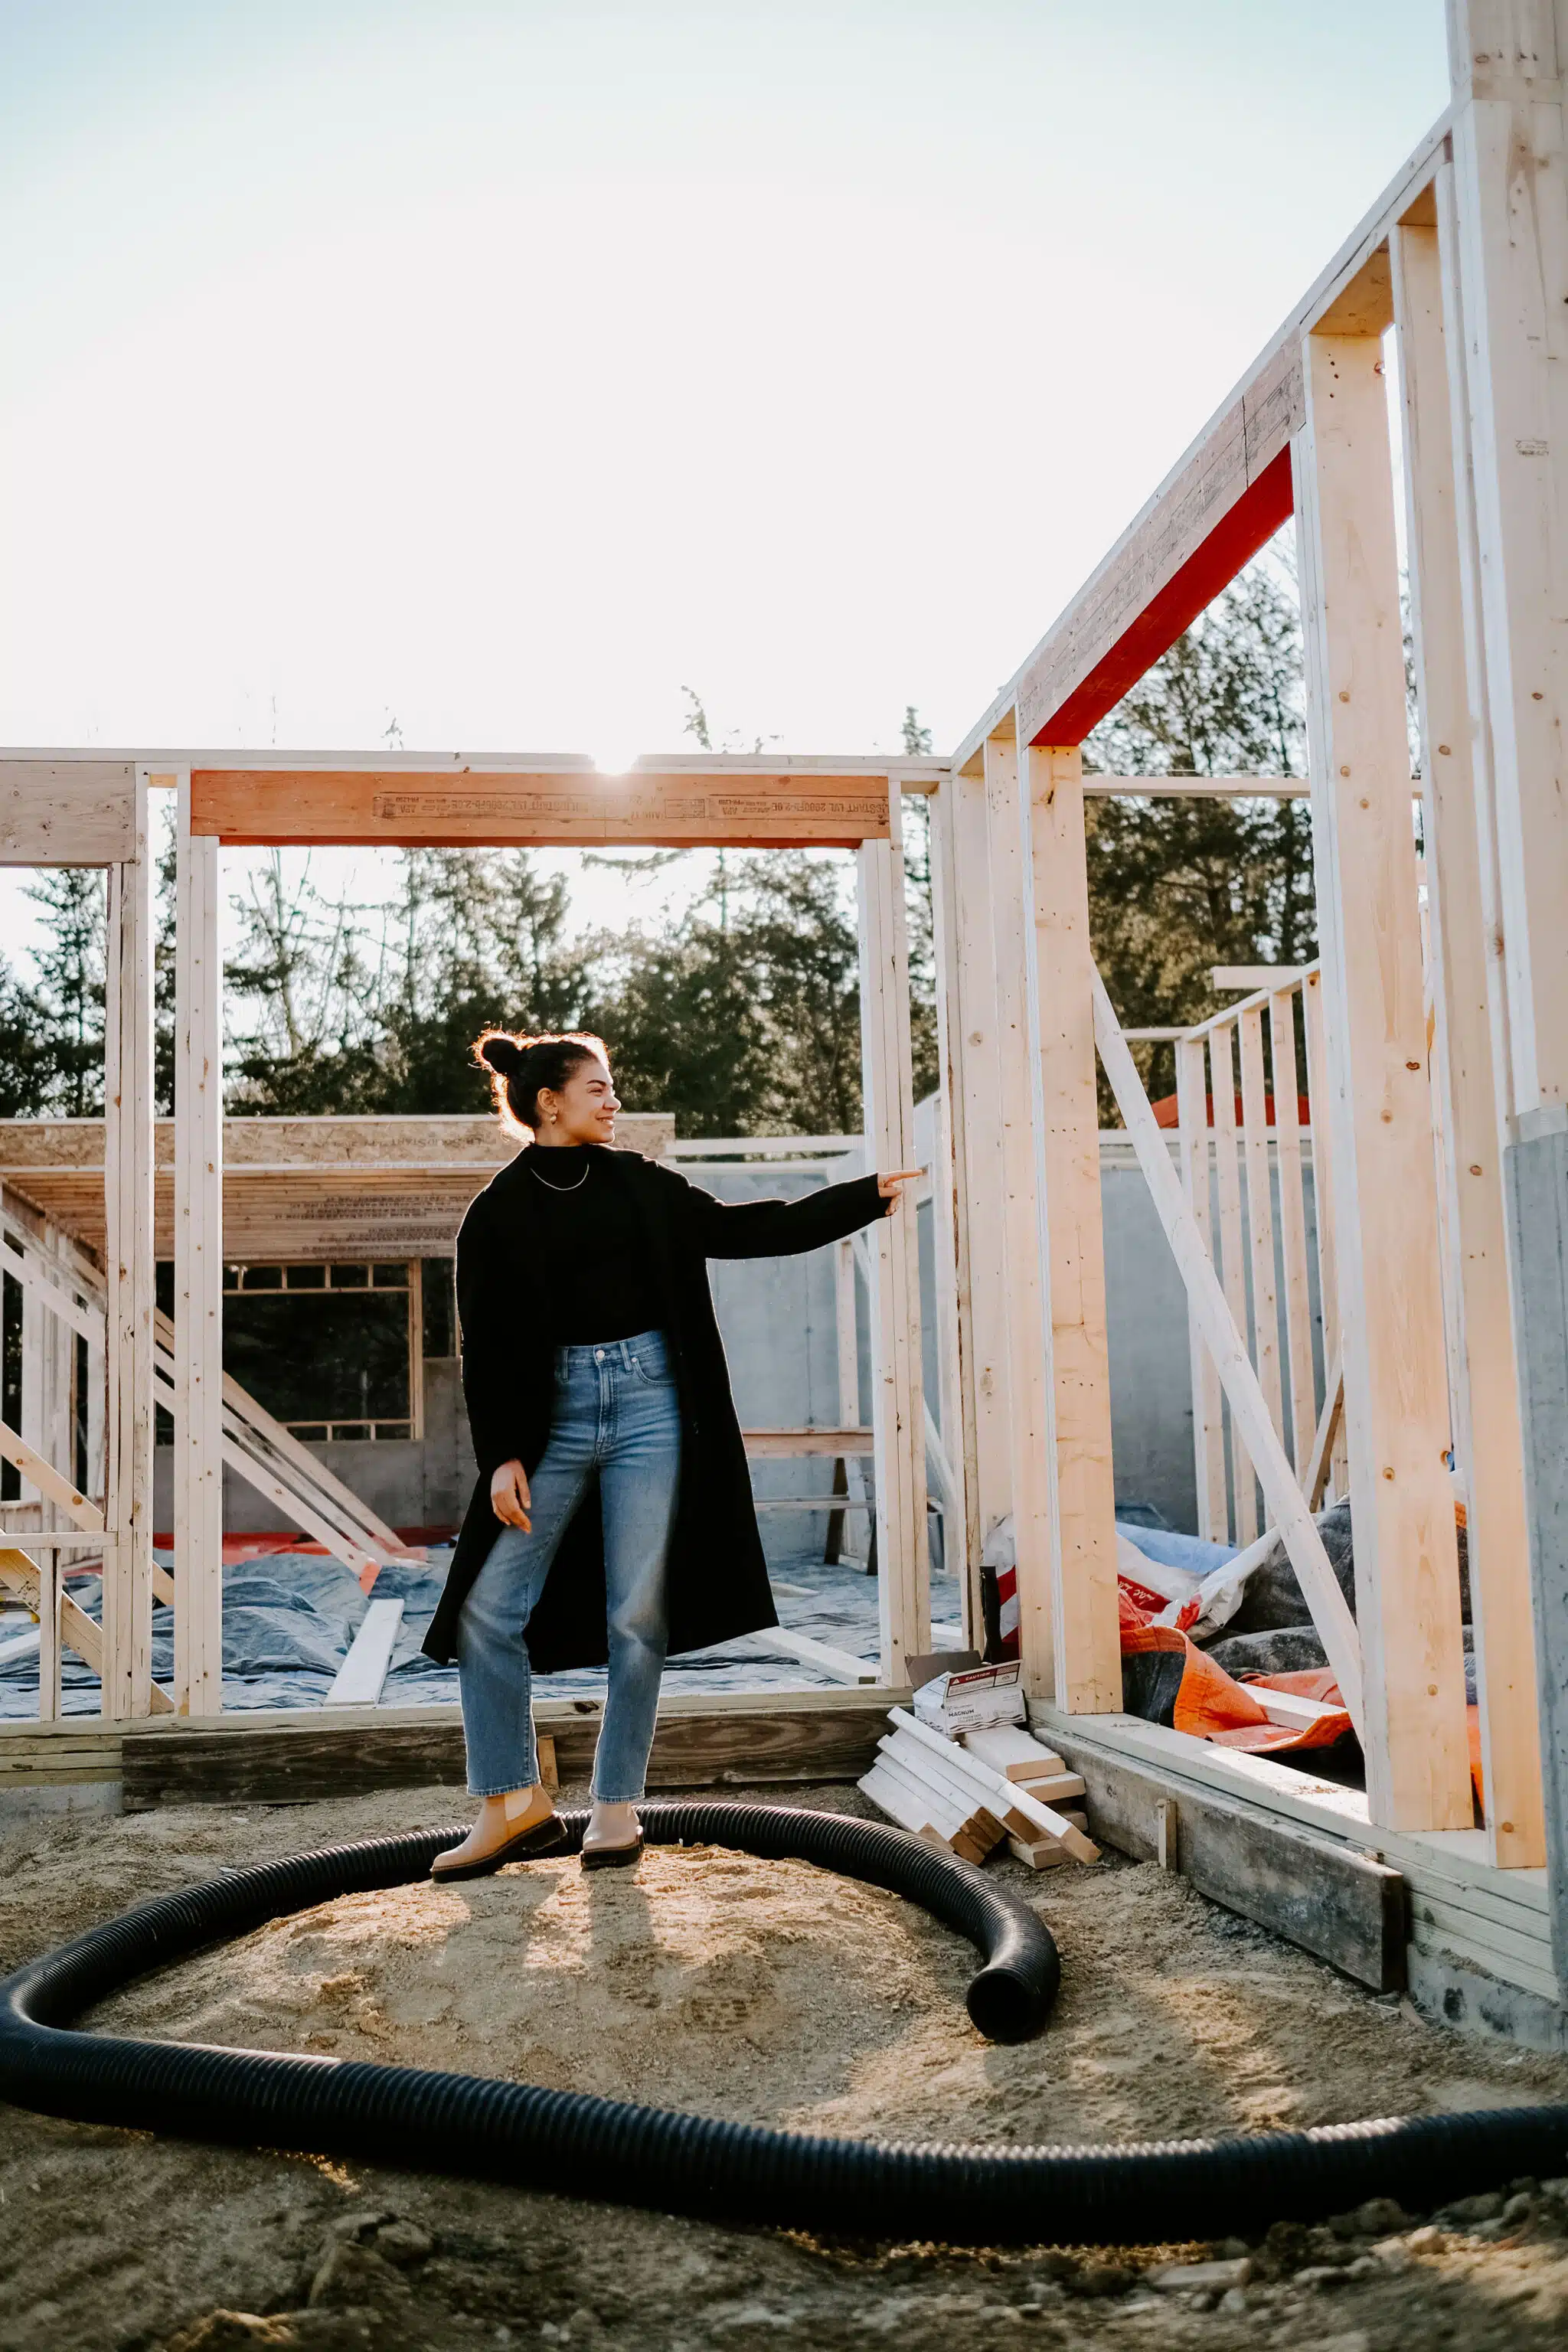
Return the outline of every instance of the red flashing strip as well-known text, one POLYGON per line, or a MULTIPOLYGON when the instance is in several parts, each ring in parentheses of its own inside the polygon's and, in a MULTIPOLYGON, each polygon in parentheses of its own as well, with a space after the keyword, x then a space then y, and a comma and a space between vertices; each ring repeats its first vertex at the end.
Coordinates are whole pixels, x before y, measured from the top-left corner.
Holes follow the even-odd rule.
POLYGON ((1285 446, 1239 497, 1196 551, 1145 607, 1068 698, 1037 726, 1030 739, 1035 745, 1066 746, 1080 743, 1268 541, 1294 510, 1289 445, 1285 446))

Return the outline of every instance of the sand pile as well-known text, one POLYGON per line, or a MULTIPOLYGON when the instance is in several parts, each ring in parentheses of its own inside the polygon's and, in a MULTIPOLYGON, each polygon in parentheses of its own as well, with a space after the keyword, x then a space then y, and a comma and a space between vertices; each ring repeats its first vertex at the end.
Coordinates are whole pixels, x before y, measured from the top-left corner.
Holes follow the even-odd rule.
POLYGON ((1307 1958, 1194 1902, 1179 1881, 1118 1864, 1035 1878, 1006 1864, 1051 1923, 1064 1950, 1064 1993, 1046 2037, 1011 2049, 984 2044, 963 2011, 971 1948, 902 1899, 796 1862, 771 1863, 721 1850, 650 1848, 634 1874, 584 1874, 574 1861, 530 1863, 454 1888, 425 1885, 345 1897, 206 1953, 119 1996, 93 2018, 101 2029, 450 2069, 795 2128, 879 2136, 1047 2141, 1293 2126, 1509 2096, 1510 2056, 1490 2052, 1483 2095, 1474 2045, 1424 2032, 1307 1958))
POLYGON ((270 1926, 120 1996, 94 2017, 104 2029, 423 2065, 802 2126, 881 2078, 923 2012, 950 2019, 953 2044, 973 2039, 963 2009, 968 1948, 896 1897, 792 1862, 768 1864, 711 1849, 654 1849, 632 1874, 584 1874, 574 1861, 531 1863, 459 1887, 420 1885, 345 1897, 270 1926))

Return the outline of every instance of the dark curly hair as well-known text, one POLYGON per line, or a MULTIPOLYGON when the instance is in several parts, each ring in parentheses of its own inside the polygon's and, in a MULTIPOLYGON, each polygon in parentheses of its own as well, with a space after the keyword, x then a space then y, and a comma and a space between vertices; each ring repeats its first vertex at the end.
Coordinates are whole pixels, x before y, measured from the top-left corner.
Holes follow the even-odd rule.
POLYGON ((529 1036, 492 1028, 482 1033, 474 1045, 474 1058, 489 1077, 493 1104, 502 1124, 513 1132, 536 1132, 541 1123, 537 1097, 541 1088, 559 1091, 581 1065, 595 1058, 608 1065, 607 1050, 600 1038, 588 1033, 551 1034, 529 1036))

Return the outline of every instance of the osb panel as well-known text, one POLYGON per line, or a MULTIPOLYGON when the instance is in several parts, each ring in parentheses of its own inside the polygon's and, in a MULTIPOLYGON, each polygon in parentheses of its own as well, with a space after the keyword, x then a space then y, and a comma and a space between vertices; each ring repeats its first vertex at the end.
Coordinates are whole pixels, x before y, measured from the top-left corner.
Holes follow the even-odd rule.
MULTIPOLYGON (((380 1257, 392 1260, 449 1254, 468 1203, 517 1149, 492 1118, 241 1118, 225 1120, 224 1247, 229 1258, 247 1263, 277 1258, 308 1262, 380 1257)), ((100 1256, 104 1244, 103 1128, 100 1120, 0 1121, 0 1185, 100 1256)), ((155 1127, 154 1247, 160 1258, 174 1255, 173 1121, 163 1120, 155 1127)), ((672 1113, 624 1114, 618 1121, 617 1147, 660 1158, 675 1140, 672 1113)))

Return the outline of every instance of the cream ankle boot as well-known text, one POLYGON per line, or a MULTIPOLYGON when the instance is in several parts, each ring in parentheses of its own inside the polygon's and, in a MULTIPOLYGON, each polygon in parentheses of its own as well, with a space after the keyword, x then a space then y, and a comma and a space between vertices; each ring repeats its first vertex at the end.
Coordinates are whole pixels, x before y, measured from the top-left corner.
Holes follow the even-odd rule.
POLYGON ((584 1832, 582 1848, 582 1864, 584 1869, 634 1864, 643 1850, 644 1836, 634 1801, 609 1803, 595 1799, 589 1823, 584 1832))
POLYGON ((431 1877, 441 1882, 489 1874, 510 1862, 556 1850, 565 1843, 565 1834, 543 1787, 538 1784, 484 1800, 479 1818, 463 1842, 437 1855, 431 1867, 431 1877))

